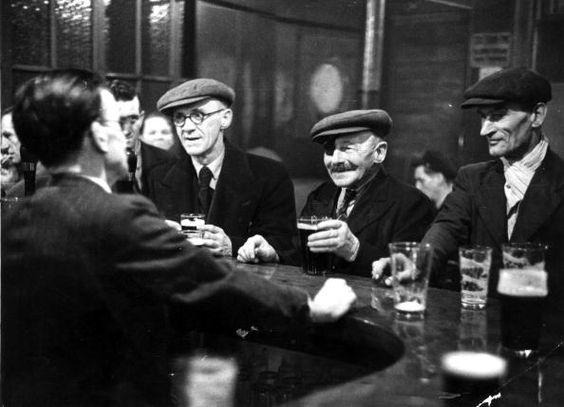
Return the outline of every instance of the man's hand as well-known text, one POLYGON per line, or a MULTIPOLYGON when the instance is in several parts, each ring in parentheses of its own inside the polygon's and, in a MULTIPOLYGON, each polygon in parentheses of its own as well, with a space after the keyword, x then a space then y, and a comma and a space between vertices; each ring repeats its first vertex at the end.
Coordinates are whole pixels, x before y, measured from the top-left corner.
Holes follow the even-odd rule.
POLYGON ((346 222, 338 220, 326 220, 318 224, 318 232, 311 234, 308 238, 308 246, 312 252, 330 252, 350 262, 354 261, 358 253, 359 245, 359 240, 350 230, 346 222))
MULTIPOLYGON (((401 281, 411 278, 416 271, 415 264, 402 253, 396 253, 394 257, 396 269, 395 278, 401 281)), ((372 277, 377 280, 384 278, 383 282, 387 286, 391 286, 393 282, 394 277, 390 276, 391 264, 391 257, 385 257, 373 262, 372 265, 372 277)))
POLYGON ((181 226, 178 222, 172 221, 174 220, 165 219, 166 224, 170 227, 173 228, 178 231, 181 231, 181 226))
POLYGON ((383 283, 387 286, 391 286, 392 282, 392 278, 390 275, 390 257, 384 257, 377 260, 372 263, 372 275, 373 279, 378 280, 382 279, 383 283))
POLYGON ((278 262, 279 258, 275 250, 262 235, 255 235, 250 237, 238 251, 237 261, 251 263, 258 263, 259 261, 266 262, 278 262))
POLYGON ((214 255, 223 256, 232 256, 232 243, 229 237, 225 233, 222 228, 211 224, 206 224, 197 228, 204 231, 203 242, 203 246, 207 247, 214 255))
POLYGON ((312 321, 321 323, 328 322, 332 322, 343 316, 351 307, 357 298, 354 292, 344 279, 332 278, 328 278, 313 300, 309 299, 308 303, 310 310, 310 314, 312 321))

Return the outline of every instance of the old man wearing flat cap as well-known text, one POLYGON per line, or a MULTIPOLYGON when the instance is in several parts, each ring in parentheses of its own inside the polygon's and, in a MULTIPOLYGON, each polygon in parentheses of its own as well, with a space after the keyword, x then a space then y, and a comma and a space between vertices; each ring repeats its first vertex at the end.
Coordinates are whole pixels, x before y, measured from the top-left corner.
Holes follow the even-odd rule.
POLYGON ((331 270, 370 277, 372 261, 388 255, 388 244, 393 241, 420 241, 432 219, 433 213, 432 205, 428 198, 412 186, 400 182, 388 174, 383 165, 389 147, 386 139, 392 127, 392 120, 384 110, 355 110, 336 114, 323 119, 313 126, 311 133, 312 140, 322 145, 324 150, 324 163, 331 179, 310 193, 301 216, 332 217, 318 225, 319 231, 310 235, 308 245, 312 252, 327 252, 332 254, 331 270))
MULTIPOLYGON (((446 198, 444 205, 423 241, 431 244, 435 249, 433 269, 436 276, 444 270, 444 265, 449 256, 454 257, 459 246, 467 244, 487 245, 493 248, 490 293, 495 293, 499 270, 502 262, 501 245, 506 242, 537 242, 549 245, 546 261, 546 267, 549 274, 549 290, 555 291, 562 281, 564 258, 564 161, 551 150, 548 139, 542 129, 551 95, 551 84, 538 73, 526 68, 512 68, 500 71, 484 78, 466 90, 462 108, 475 108, 481 120, 480 136, 484 137, 493 160, 469 165, 460 169, 456 179, 453 192, 446 198)), ((445 276, 447 281, 458 276, 445 276)))
POLYGON ((276 161, 245 153, 225 139, 224 133, 233 120, 232 104, 235 97, 234 89, 214 79, 194 79, 183 83, 167 91, 157 102, 157 109, 172 117, 179 139, 185 153, 176 160, 155 167, 149 174, 146 193, 168 219, 178 222, 182 213, 203 213, 206 217, 206 225, 201 227, 204 231, 204 245, 215 254, 225 256, 238 256, 241 261, 274 261, 291 262, 293 255, 292 239, 296 231, 295 202, 292 182, 283 166, 276 161))

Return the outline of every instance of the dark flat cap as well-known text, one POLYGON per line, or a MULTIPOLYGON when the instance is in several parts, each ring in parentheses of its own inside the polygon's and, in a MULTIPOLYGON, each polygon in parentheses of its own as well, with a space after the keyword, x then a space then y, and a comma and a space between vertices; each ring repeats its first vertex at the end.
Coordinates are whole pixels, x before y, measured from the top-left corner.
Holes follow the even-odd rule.
POLYGON ((314 125, 310 132, 311 137, 314 142, 322 143, 325 138, 329 136, 333 137, 366 131, 372 131, 377 137, 386 137, 392 128, 392 120, 386 111, 377 109, 373 110, 355 110, 343 112, 326 117, 314 125))
POLYGON ((172 108, 184 105, 189 105, 207 99, 212 98, 222 100, 230 107, 235 98, 235 93, 233 89, 227 85, 214 79, 201 78, 187 81, 167 91, 157 102, 157 109, 163 113, 170 115, 172 108))
POLYGON ((465 100, 460 107, 467 108, 482 105, 492 105, 507 102, 515 102, 530 105, 551 100, 551 86, 547 79, 530 69, 529 68, 512 68, 501 70, 482 79, 467 89, 464 94, 465 100))

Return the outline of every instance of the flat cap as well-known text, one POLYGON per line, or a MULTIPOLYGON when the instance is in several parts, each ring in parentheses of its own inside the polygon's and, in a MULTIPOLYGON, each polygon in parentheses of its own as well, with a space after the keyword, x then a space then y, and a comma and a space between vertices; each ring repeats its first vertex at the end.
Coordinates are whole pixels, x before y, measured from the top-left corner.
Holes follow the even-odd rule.
POLYGON ((169 90, 157 100, 157 109, 163 113, 168 115, 172 114, 171 109, 179 106, 192 104, 206 99, 213 98, 221 100, 231 106, 235 98, 235 93, 233 89, 227 85, 217 80, 205 78, 200 78, 187 81, 169 90))
POLYGON ((371 131, 379 137, 386 137, 392 128, 392 120, 386 111, 377 109, 372 110, 353 110, 340 113, 329 116, 321 120, 312 127, 310 134, 314 142, 322 143, 326 137, 333 136, 333 137, 365 131, 371 131))
POLYGON ((534 104, 540 102, 548 102, 551 98, 551 86, 547 79, 540 75, 536 72, 527 68, 520 67, 501 70, 482 79, 467 89, 464 94, 465 100, 460 107, 466 108, 484 105, 492 105, 507 102, 515 102, 527 104, 534 104))

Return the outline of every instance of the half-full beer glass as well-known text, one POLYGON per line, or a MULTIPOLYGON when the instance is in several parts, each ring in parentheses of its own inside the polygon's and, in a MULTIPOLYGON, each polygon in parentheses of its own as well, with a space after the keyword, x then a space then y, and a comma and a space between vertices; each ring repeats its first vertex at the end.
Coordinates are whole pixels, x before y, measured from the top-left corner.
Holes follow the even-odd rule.
POLYGON ((545 299, 548 293, 547 284, 547 273, 543 270, 528 268, 523 269, 501 269, 497 289, 501 303, 501 342, 505 351, 517 357, 526 358, 536 353, 538 349, 541 330, 545 299))
POLYGON ((203 240, 204 232, 198 228, 205 224, 205 215, 197 213, 183 213, 180 220, 181 228, 182 232, 190 243, 195 246, 203 246, 203 240))
POLYGON ((313 275, 321 275, 329 269, 329 265, 330 253, 312 253, 307 244, 308 242, 308 236, 313 233, 317 232, 319 223, 328 219, 327 217, 321 218, 313 216, 311 217, 302 217, 298 219, 297 227, 299 232, 300 248, 302 259, 302 268, 305 273, 313 275))

